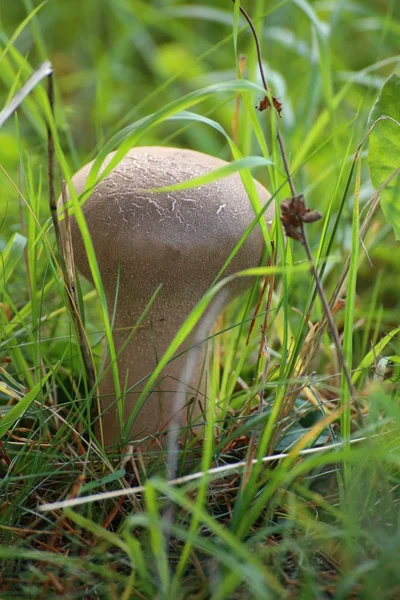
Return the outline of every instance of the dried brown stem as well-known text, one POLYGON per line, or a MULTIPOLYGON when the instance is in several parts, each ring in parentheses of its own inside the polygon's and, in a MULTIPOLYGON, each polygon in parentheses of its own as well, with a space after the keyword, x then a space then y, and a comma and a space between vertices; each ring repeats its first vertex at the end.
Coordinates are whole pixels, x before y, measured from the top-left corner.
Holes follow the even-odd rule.
MULTIPOLYGON (((61 268, 66 291, 67 302, 80 348, 83 361, 86 373, 89 390, 95 391, 96 383, 96 375, 93 358, 90 346, 82 320, 80 312, 77 292, 73 259, 72 242, 67 222, 66 224, 66 238, 64 243, 61 233, 57 209, 57 204, 55 188, 55 151, 53 135, 50 124, 47 124, 47 130, 48 152, 48 174, 49 196, 49 203, 57 245, 59 251, 61 268)), ((54 118, 54 88, 53 75, 50 74, 48 80, 48 98, 51 112, 54 118)), ((65 191, 63 186, 62 195, 65 202, 65 191)), ((97 392, 95 397, 99 398, 97 392)))
MULTIPOLYGON (((261 49, 257 33, 254 25, 250 17, 243 7, 239 5, 239 10, 245 18, 249 25, 253 35, 256 47, 257 55, 258 62, 260 70, 260 74, 262 79, 263 85, 267 93, 271 93, 267 83, 262 65, 262 60, 261 49)), ((231 0, 235 4, 235 0, 231 0)))
MULTIPOLYGON (((301 242, 305 249, 309 261, 312 274, 316 284, 318 294, 324 307, 326 318, 328 322, 332 337, 336 347, 338 356, 352 398, 355 402, 356 396, 356 391, 351 381, 351 375, 344 356, 337 328, 319 276, 314 263, 304 224, 304 220, 300 219, 300 235, 296 239, 301 242)), ((261 77, 266 93, 269 94, 270 90, 267 83, 262 62, 261 49, 257 33, 250 17, 240 5, 239 9, 248 22, 252 32, 256 46, 259 68, 261 77)), ((276 121, 277 138, 287 178, 293 199, 296 195, 296 191, 290 170, 282 136, 279 129, 278 121, 276 121)), ((359 417, 360 420, 362 418, 356 403, 359 417)))

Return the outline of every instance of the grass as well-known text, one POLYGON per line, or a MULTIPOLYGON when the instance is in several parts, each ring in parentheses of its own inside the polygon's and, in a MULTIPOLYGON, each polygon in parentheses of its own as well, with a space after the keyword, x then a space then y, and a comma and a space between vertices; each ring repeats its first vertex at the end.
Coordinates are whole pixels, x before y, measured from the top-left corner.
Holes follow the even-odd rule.
MULTIPOLYGON (((131 457, 105 453, 91 429, 95 393, 80 349, 87 336, 98 381, 105 369, 100 347, 104 339, 110 356, 114 356, 112 325, 97 264, 77 197, 72 200, 85 240, 96 288, 81 280, 76 298, 68 299, 49 209, 47 126, 52 130, 56 161, 68 186, 72 173, 94 158, 93 183, 105 154, 117 148, 116 163, 132 145, 173 145, 195 149, 232 161, 228 172, 239 170, 255 213, 254 228, 263 218, 252 174, 271 191, 277 209, 290 192, 276 139, 274 113, 254 109, 263 94, 253 41, 245 21, 231 2, 147 2, 123 0, 43 3, 26 0, 0 8, 0 95, 5 107, 42 60, 49 59, 55 68, 54 116, 43 81, 25 98, 17 113, 0 128, 0 415, 0 586, 2 598, 284 598, 398 598, 400 593, 399 464, 399 305, 400 273, 391 223, 377 210, 370 221, 365 217, 374 193, 367 164, 368 140, 358 148, 368 131, 368 115, 387 77, 399 70, 398 41, 400 10, 394 1, 323 2, 254 0, 242 4, 252 17, 259 35, 268 83, 283 105, 280 127, 297 190, 304 193, 309 207, 321 211, 324 220, 306 226, 313 255, 327 297, 334 300, 333 313, 357 397, 349 393, 302 244, 285 236, 279 218, 264 236, 268 255, 274 242, 276 262, 257 269, 258 283, 252 294, 231 304, 219 318, 208 344, 211 359, 205 441, 185 445, 193 457, 191 467, 180 460, 173 483, 165 463, 172 458, 161 452, 151 461, 136 451, 131 457), (248 346, 246 341, 264 281, 265 292, 248 346), (74 319, 74 302, 83 308, 81 326, 74 319), (68 500, 70 505, 42 511, 46 504, 68 500)), ((145 386, 150 389, 226 280, 222 276, 194 309, 145 386)), ((117 361, 112 368, 118 386, 117 361)))

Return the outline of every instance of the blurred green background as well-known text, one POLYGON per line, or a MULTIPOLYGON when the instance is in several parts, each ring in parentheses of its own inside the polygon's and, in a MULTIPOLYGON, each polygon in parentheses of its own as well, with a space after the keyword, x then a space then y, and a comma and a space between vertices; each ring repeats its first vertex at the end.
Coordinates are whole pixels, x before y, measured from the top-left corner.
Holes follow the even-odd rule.
MULTIPOLYGON (((54 65, 57 88, 57 116, 62 143, 72 172, 93 157, 111 136, 123 127, 193 90, 236 77, 236 67, 232 36, 233 4, 228 0, 198 2, 118 0, 53 0, 43 4, 29 24, 18 35, 15 46, 33 67, 48 57, 54 65)), ((274 93, 283 102, 282 129, 290 160, 301 167, 296 176, 297 187, 307 194, 308 204, 323 211, 333 193, 340 197, 344 181, 337 182, 344 152, 353 152, 365 133, 368 113, 385 79, 398 65, 398 49, 400 4, 396 0, 324 1, 250 1, 242 3, 254 20, 260 36, 266 74, 274 93)), ((46 173, 46 145, 44 121, 34 114, 27 100, 19 111, 19 137, 12 118, 0 132, 0 161, 10 178, 18 185, 19 151, 29 156, 35 178, 46 173)), ((192 148, 230 159, 229 151, 222 137, 204 124, 167 122, 147 133, 140 144, 166 144, 192 148)), ((18 194, 3 172, 0 176, 0 247, 4 247, 10 233, 20 229, 18 194)), ((220 93, 203 101, 194 110, 215 120, 231 133, 235 102, 232 97, 220 93)), ((30 0, 2 3, 0 14, 3 45, 29 13, 41 3, 30 0)), ((383 223, 376 225, 376 242, 370 250, 377 271, 382 265, 398 275, 390 228, 383 223)), ((13 90, 17 89, 28 76, 9 53, 0 69, 0 105, 4 105, 13 90)), ((242 17, 238 51, 247 57, 246 76, 260 83, 255 61, 254 42, 242 17)), ((245 155, 261 153, 245 114, 241 113, 238 142, 245 155)), ((347 249, 349 244, 350 199, 338 236, 340 249, 347 249)), ((383 281, 382 297, 388 310, 397 306, 398 296, 390 282, 383 281)), ((372 272, 366 262, 360 272, 360 287, 368 289, 372 272)), ((360 199, 364 202, 373 194, 366 170, 360 199)), ((272 185, 264 171, 255 175, 271 189, 272 185)), ((265 112, 258 117, 266 133, 269 118, 265 112)), ((49 218, 45 204, 40 218, 49 218)))

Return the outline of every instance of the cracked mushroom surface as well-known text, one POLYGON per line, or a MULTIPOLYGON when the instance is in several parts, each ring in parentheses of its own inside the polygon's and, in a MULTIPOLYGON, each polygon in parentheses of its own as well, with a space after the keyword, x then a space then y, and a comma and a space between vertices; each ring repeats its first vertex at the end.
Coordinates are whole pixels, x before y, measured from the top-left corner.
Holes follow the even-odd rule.
MULTIPOLYGON (((228 164, 222 160, 196 151, 163 147, 138 147, 129 151, 116 168, 96 186, 82 207, 95 250, 110 313, 117 302, 113 334, 117 353, 158 286, 162 287, 147 317, 118 359, 121 388, 126 389, 125 416, 127 420, 149 376, 189 313, 207 291, 233 249, 255 216, 239 174, 234 174, 214 182, 191 189, 156 193, 147 190, 181 183, 228 164), (118 296, 116 292, 119 270, 120 274, 118 296)), ((189 352, 170 362, 141 410, 127 438, 147 449, 153 443, 163 446, 166 432, 172 419, 182 427, 200 433, 203 421, 202 410, 206 400, 203 345, 189 374, 187 369, 183 388, 179 383, 189 352), (176 399, 178 388, 181 398, 176 399)), ((110 371, 100 384, 105 440, 106 445, 116 444, 120 436, 114 385, 110 371)), ((257 224, 223 275, 259 265, 265 245, 257 224)), ((75 219, 71 219, 71 229, 76 267, 86 278, 92 280, 83 241, 75 219)), ((222 302, 225 304, 251 285, 251 278, 238 278, 227 286, 222 302)), ((88 163, 72 179, 77 194, 81 194, 93 163, 88 163)), ((255 181, 262 206, 271 196, 262 185, 255 181)), ((264 213, 268 225, 273 219, 273 206, 264 213)), ((112 152, 103 163, 103 169, 112 157, 112 152)))

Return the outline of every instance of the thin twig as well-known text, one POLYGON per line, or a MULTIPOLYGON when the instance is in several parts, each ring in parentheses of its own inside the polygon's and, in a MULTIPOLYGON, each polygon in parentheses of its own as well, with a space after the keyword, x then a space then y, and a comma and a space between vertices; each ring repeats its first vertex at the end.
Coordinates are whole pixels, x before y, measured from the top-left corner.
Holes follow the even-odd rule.
MULTIPOLYGON (((302 240, 300 240, 305 249, 309 261, 312 274, 316 284, 317 290, 323 305, 331 333, 333 339, 336 347, 339 359, 352 399, 356 401, 356 391, 352 383, 350 374, 343 352, 337 328, 333 318, 332 312, 326 297, 322 284, 315 266, 303 221, 300 221, 301 233, 302 240)), ((248 22, 252 32, 256 46, 259 68, 262 81, 266 92, 271 93, 266 80, 263 66, 260 45, 255 27, 246 11, 241 7, 238 8, 248 22)), ((293 197, 297 196, 296 191, 290 170, 286 152, 280 131, 278 122, 276 119, 276 127, 277 137, 284 166, 291 193, 293 197)), ((358 413, 359 419, 361 419, 361 414, 357 405, 356 405, 358 413)))
MULTIPOLYGON (((256 47, 259 70, 263 85, 264 88, 267 94, 271 94, 271 91, 268 85, 264 70, 260 44, 256 30, 251 18, 245 10, 240 5, 239 7, 240 11, 247 21, 251 29, 256 47)), ((296 193, 292 177, 290 171, 286 153, 285 151, 283 139, 280 132, 278 122, 276 122, 276 126, 277 138, 281 153, 289 185, 291 190, 291 194, 295 197, 296 193)), ((231 0, 235 4, 235 0, 231 0)))
MULTIPOLYGON (((257 57, 260 68, 260 74, 262 79, 263 85, 267 93, 271 93, 267 83, 262 67, 262 60, 261 49, 257 33, 254 25, 250 17, 243 7, 239 5, 239 10, 247 21, 251 29, 254 39, 256 47, 257 53, 257 57)), ((235 4, 235 0, 231 0, 235 4)))

